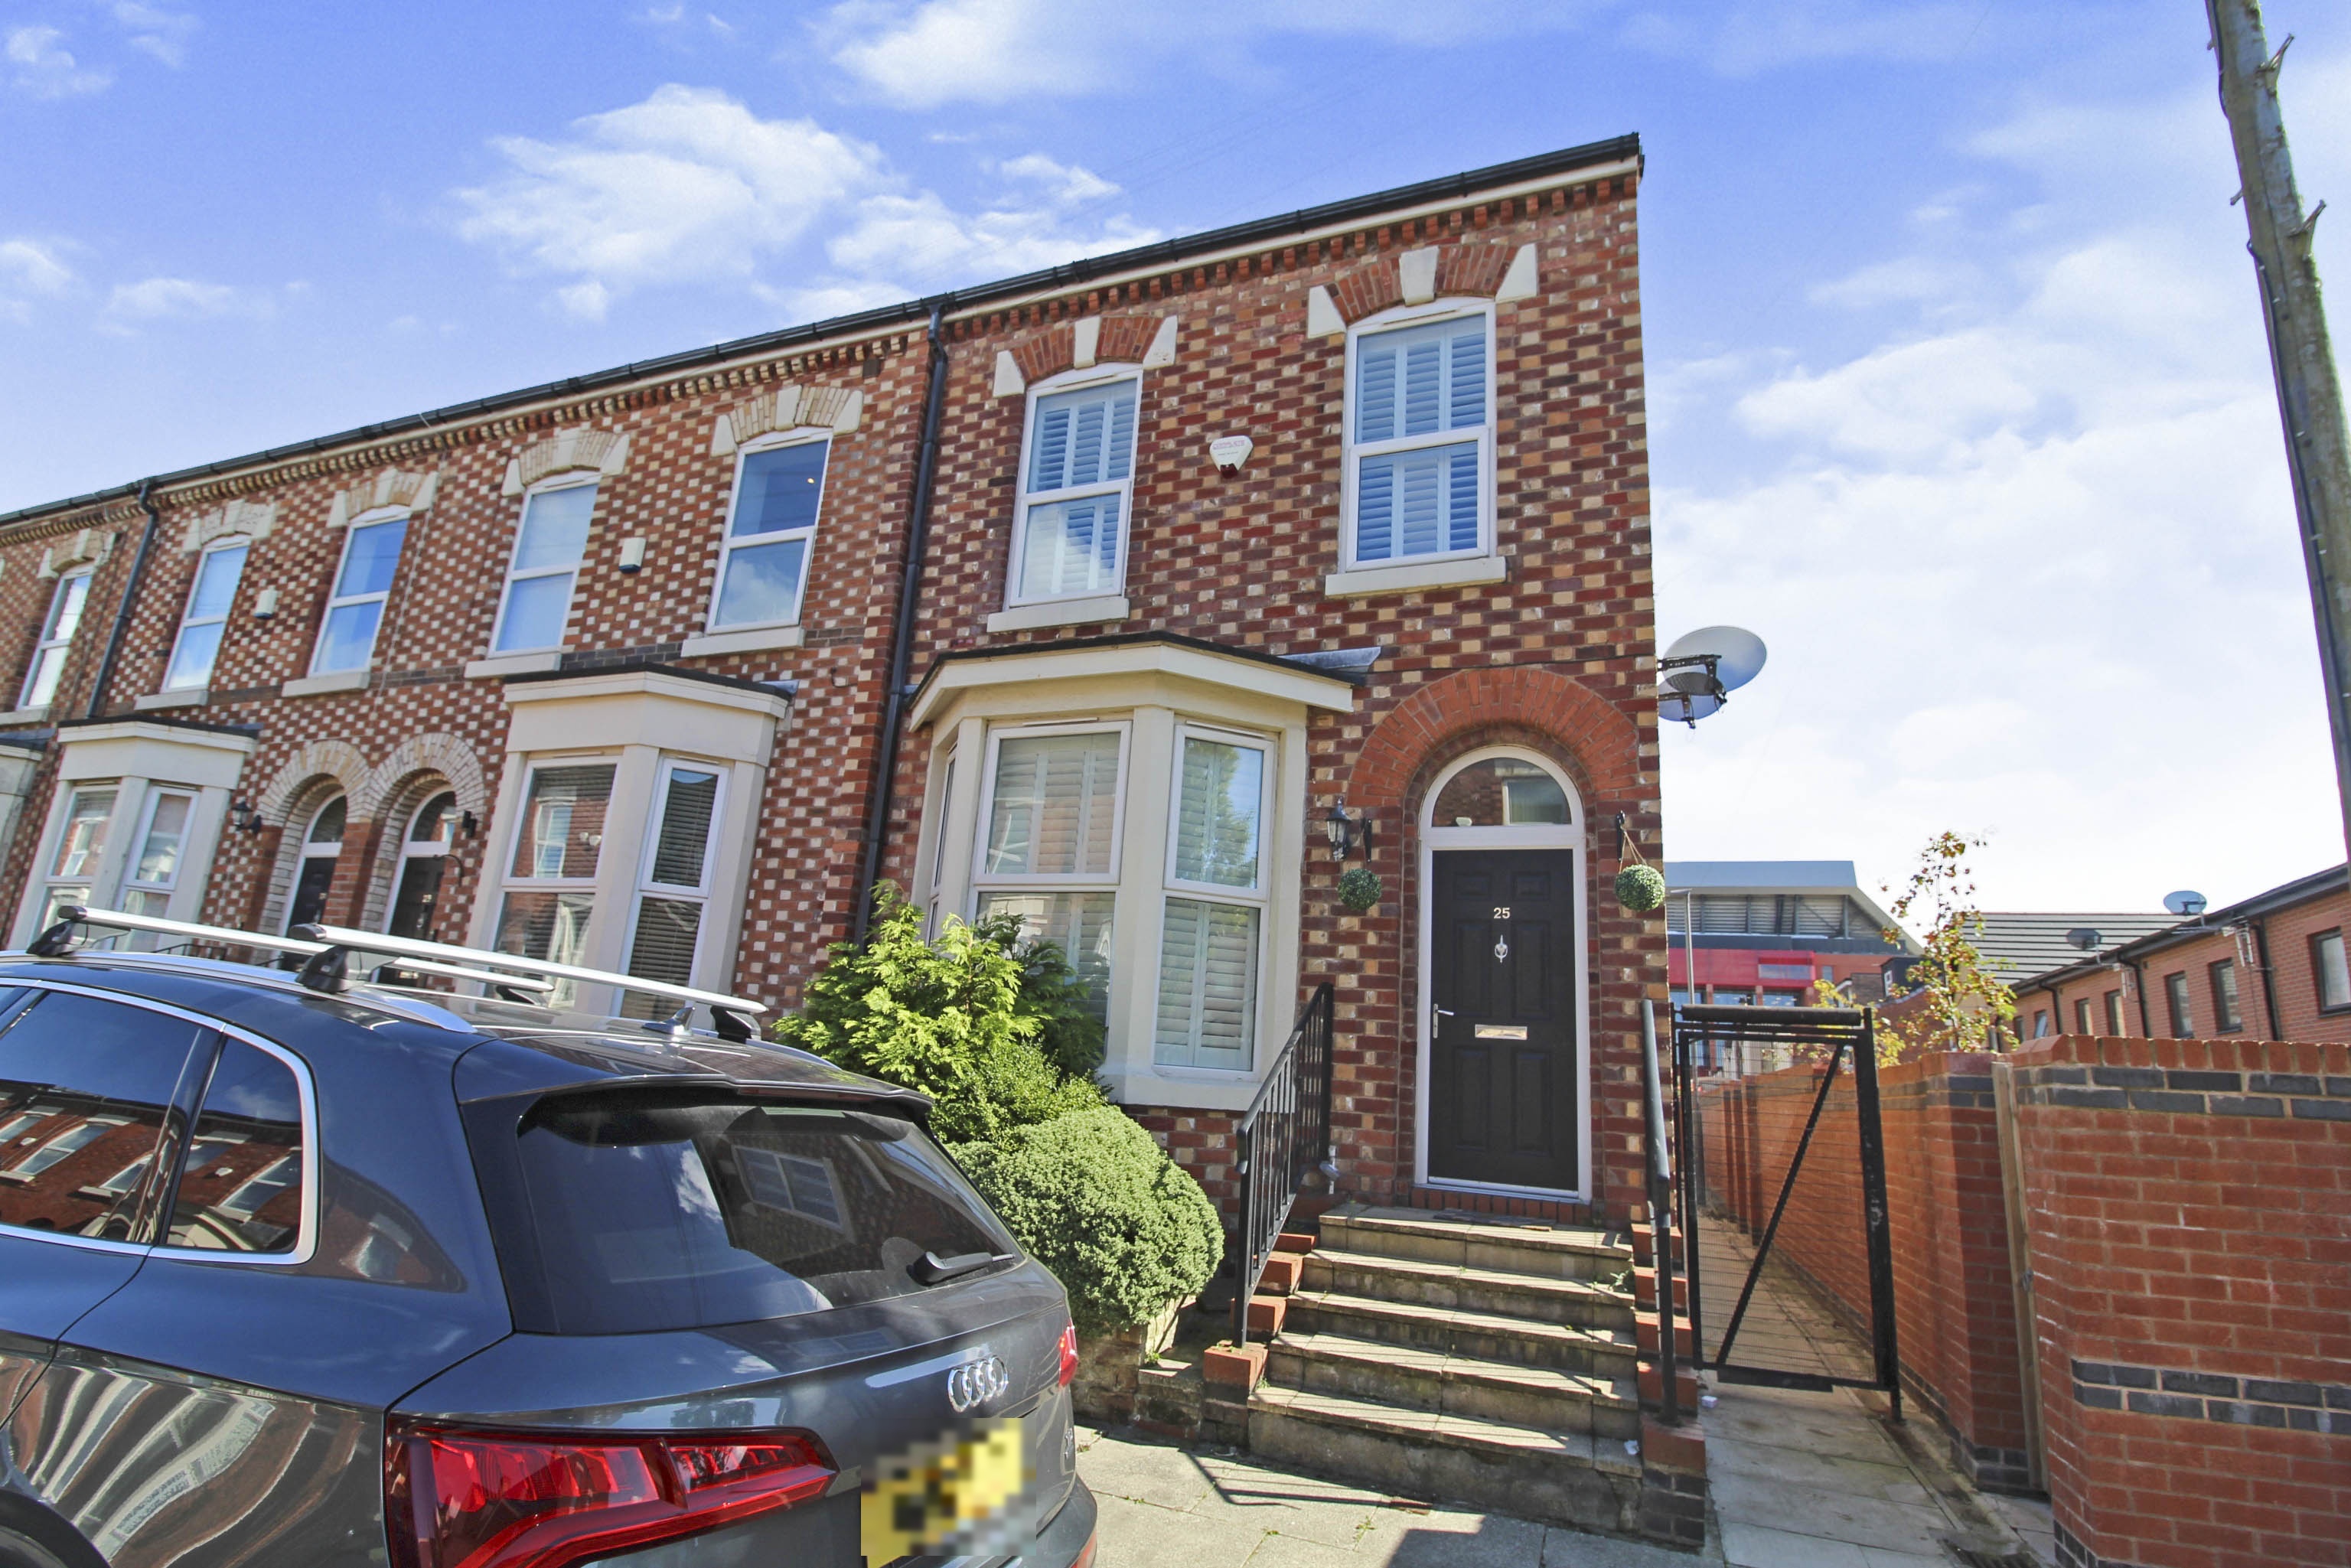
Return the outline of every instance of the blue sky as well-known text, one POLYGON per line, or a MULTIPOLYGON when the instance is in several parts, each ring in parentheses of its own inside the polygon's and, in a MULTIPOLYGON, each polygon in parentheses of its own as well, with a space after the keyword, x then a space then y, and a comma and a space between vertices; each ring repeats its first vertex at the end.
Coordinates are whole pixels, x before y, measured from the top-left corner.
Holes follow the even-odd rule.
MULTIPOLYGON (((2342 857, 2314 654, 2235 188, 2199 0, 1202 0, 1164 8, 1060 0, 862 0, 798 6, 647 3, 339 8, 111 0, 0 1, 0 508, 1086 254, 1637 130, 1648 152, 1643 242, 1662 631, 1734 620, 1771 643, 1771 666, 1717 719, 1667 739, 1668 851, 1678 857, 1854 857, 1872 882, 1898 875, 1919 841, 1944 826, 1988 835, 1982 888, 1994 906, 2147 908, 2180 885, 2232 899, 2342 857)), ((2300 31, 2283 84, 2306 196, 2351 195, 2351 16, 2324 0, 2274 0, 2272 39, 2300 31)), ((2350 206, 2319 225, 2321 268, 2351 279, 2350 206)))

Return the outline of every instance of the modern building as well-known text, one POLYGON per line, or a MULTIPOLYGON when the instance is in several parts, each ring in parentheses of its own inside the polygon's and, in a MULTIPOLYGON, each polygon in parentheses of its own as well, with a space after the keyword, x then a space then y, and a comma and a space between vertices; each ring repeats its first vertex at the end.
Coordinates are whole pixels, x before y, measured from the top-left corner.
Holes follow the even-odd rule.
POLYGON ((1232 1195, 1230 1134, 1320 985, 1335 988, 1337 1155, 1343 1190, 1397 1201, 1624 1218, 1638 1200, 1638 1004, 1665 988, 1665 922, 1615 905, 1616 818, 1653 853, 1659 842, 1649 524, 1635 208, 1642 158, 1628 137, 319 437, 0 517, 0 615, 16 706, 0 716, 0 810, 23 810, 0 889, 18 944, 69 902, 274 930, 310 919, 470 942, 736 991, 785 1009, 886 878, 938 921, 1010 908, 1073 953, 1108 1021, 1107 1083, 1220 1198, 1232 1195), (1333 830, 1383 883, 1371 909, 1341 904, 1333 830))
POLYGON ((2017 1033, 2023 1039, 2072 1035, 2203 1040, 2231 1037, 2318 1042, 2351 1040, 2351 965, 2346 962, 2345 933, 2351 917, 2351 873, 2339 865, 2294 881, 2226 907, 2189 916, 2165 915, 2153 930, 2133 934, 2094 924, 2101 917, 2081 916, 2078 930, 2098 932, 2087 949, 2070 947, 2065 959, 2010 981, 2018 1001, 2017 1033))

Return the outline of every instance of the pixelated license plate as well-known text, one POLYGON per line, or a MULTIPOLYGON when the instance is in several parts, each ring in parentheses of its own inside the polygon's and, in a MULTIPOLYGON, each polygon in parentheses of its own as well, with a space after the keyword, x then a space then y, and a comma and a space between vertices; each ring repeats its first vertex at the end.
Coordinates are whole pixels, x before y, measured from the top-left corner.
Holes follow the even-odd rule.
POLYGON ((1017 1515, 1030 1484, 1019 1418, 1007 1418, 984 1424, 961 1439, 948 1438, 910 1453, 877 1460, 862 1495, 861 1549, 867 1568, 878 1568, 910 1555, 1008 1549, 1019 1525, 1017 1515))

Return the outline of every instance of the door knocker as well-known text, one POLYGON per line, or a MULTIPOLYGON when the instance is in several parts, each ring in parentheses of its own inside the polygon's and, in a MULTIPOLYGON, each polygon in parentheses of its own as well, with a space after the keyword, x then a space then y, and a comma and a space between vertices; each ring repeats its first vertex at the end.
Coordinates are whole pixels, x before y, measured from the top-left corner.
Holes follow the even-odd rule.
MULTIPOLYGON (((1497 962, 1507 961, 1510 950, 1506 932, 1499 933, 1493 949, 1497 962)), ((1511 917, 1510 906, 1492 906, 1492 918, 1497 922, 1508 922, 1511 917)))

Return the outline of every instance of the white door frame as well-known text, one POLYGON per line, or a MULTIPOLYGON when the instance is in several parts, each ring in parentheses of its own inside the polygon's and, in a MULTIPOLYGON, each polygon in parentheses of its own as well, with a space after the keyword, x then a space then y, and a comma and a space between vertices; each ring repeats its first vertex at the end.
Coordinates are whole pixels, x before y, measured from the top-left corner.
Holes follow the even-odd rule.
POLYGON ((1593 1188, 1587 879, 1589 822, 1577 791, 1555 763, 1525 747, 1497 746, 1477 749, 1449 763, 1431 784, 1421 804, 1418 855, 1419 910, 1416 962, 1416 1077, 1413 1173, 1416 1186, 1581 1202, 1591 1202, 1593 1188), (1434 1036, 1431 944, 1434 899, 1434 855, 1441 850, 1509 849, 1566 850, 1571 857, 1575 1115, 1578 1121, 1578 1186, 1571 1190, 1429 1177, 1428 1134, 1434 1036), (1524 761, 1540 767, 1559 784, 1567 801, 1569 821, 1565 825, 1447 828, 1434 826, 1434 809, 1447 784, 1469 767, 1496 758, 1524 761))

